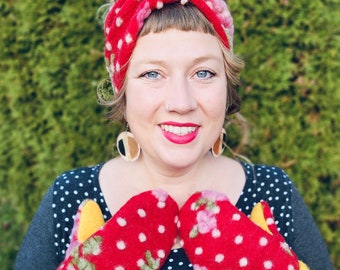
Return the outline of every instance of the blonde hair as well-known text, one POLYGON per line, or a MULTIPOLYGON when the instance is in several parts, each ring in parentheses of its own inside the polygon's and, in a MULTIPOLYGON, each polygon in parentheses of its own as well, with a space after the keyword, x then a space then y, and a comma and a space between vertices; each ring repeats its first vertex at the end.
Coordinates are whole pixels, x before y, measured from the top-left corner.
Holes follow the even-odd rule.
MULTIPOLYGON (((205 16, 192 4, 181 5, 180 3, 170 3, 172 4, 167 4, 161 9, 152 11, 150 15, 146 20, 139 34, 140 37, 152 33, 157 33, 165 31, 169 29, 176 29, 184 31, 196 31, 210 34, 214 36, 218 37, 216 32, 211 24, 205 16)), ((240 99, 235 88, 240 85, 239 74, 244 66, 244 62, 223 45, 222 41, 218 39, 223 53, 227 82, 227 96, 226 117, 239 111, 240 107, 240 99)), ((114 89, 111 89, 111 95, 107 95, 107 89, 100 87, 98 89, 98 98, 100 103, 111 108, 107 116, 109 120, 118 120, 125 124, 124 114, 126 105, 125 95, 126 87, 126 82, 124 81, 121 91, 116 96, 114 89)))

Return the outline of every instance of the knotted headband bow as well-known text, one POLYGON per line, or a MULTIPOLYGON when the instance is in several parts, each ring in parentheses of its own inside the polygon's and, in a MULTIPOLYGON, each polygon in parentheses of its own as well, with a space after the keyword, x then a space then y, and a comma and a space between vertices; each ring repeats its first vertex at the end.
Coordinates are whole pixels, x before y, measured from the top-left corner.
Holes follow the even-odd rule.
POLYGON ((231 50, 233 41, 233 35, 234 29, 232 17, 224 0, 117 0, 110 9, 106 17, 104 28, 104 33, 106 38, 104 52, 107 69, 116 92, 119 93, 122 87, 127 68, 127 65, 137 41, 138 35, 144 24, 144 20, 150 15, 153 10, 162 8, 167 4, 179 2, 184 5, 189 2, 196 6, 200 11, 210 22, 221 40, 226 47, 231 50))

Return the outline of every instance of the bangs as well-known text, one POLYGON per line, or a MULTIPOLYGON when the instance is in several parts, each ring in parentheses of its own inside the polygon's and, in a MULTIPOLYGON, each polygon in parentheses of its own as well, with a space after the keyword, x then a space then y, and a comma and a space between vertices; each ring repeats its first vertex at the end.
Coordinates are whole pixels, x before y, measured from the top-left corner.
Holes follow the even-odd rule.
POLYGON ((185 5, 183 5, 178 2, 176 3, 166 4, 163 8, 159 9, 153 10, 149 17, 146 19, 143 27, 140 33, 140 37, 146 35, 149 33, 157 33, 165 31, 171 29, 175 29, 183 31, 195 31, 212 34, 212 35, 216 36, 216 32, 211 24, 203 14, 193 5, 189 3, 185 5))

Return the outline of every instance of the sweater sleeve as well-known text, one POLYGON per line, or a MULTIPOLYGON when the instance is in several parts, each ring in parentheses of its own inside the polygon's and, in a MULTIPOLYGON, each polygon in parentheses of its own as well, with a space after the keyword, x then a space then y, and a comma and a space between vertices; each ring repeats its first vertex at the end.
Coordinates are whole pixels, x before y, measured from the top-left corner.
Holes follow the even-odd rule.
POLYGON ((294 231, 293 248, 299 259, 305 262, 309 266, 311 270, 329 270, 333 269, 329 254, 326 246, 314 220, 309 211, 298 191, 296 187, 292 183, 292 193, 291 197, 292 203, 292 210, 294 221, 294 231))
POLYGON ((43 269, 46 270, 55 270, 58 266, 55 247, 54 248, 53 229, 53 215, 52 211, 53 191, 53 184, 48 190, 41 202, 39 207, 31 223, 18 253, 14 267, 14 270, 24 269, 29 270, 43 269))

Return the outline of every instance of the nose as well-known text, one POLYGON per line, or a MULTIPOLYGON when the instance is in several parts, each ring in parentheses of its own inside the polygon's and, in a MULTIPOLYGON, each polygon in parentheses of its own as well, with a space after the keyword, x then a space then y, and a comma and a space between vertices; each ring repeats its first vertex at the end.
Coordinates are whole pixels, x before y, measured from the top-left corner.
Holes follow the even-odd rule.
POLYGON ((169 83, 165 100, 165 108, 170 112, 176 112, 180 114, 186 114, 191 111, 195 110, 197 107, 197 102, 196 98, 194 94, 194 90, 190 84, 185 77, 177 77, 171 79, 169 83))

